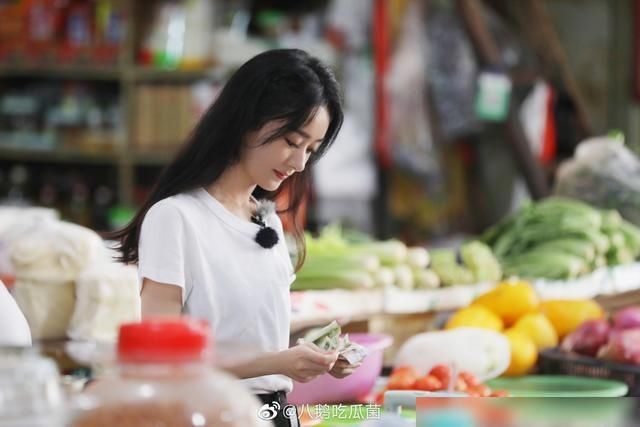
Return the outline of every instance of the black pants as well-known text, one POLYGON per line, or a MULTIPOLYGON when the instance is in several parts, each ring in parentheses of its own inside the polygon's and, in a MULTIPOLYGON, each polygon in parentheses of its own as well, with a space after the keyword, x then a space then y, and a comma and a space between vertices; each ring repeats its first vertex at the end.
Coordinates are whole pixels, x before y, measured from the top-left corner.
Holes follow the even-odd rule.
POLYGON ((286 393, 282 391, 278 391, 270 394, 258 394, 257 396, 265 406, 263 406, 261 413, 261 419, 270 419, 275 427, 299 427, 298 413, 295 405, 289 405, 286 397, 286 393))

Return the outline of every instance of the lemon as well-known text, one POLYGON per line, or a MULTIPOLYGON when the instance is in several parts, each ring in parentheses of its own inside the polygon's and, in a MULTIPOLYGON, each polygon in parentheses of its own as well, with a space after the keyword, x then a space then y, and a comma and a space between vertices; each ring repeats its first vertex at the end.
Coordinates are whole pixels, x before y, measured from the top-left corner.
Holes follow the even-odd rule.
POLYGON ((540 303, 540 311, 545 314, 550 321, 557 333, 560 339, 572 332, 581 324, 588 320, 603 318, 604 314, 602 309, 594 300, 549 300, 540 303))
POLYGON ((503 322, 498 316, 485 307, 479 306, 468 306, 457 311, 447 322, 445 329, 451 329, 461 327, 476 327, 498 331, 502 331, 503 327, 503 322))
POLYGON ((533 340, 538 350, 556 346, 558 343, 558 334, 550 321, 543 313, 529 313, 520 318, 512 328, 524 333, 533 340))
POLYGON ((521 317, 526 314, 536 311, 539 303, 537 295, 533 287, 528 282, 516 281, 499 283, 494 289, 478 297, 472 304, 484 306, 499 316, 506 326, 511 326, 521 317))
POLYGON ((508 376, 520 376, 526 374, 533 368, 536 363, 538 355, 537 349, 533 340, 524 333, 513 328, 503 332, 509 341, 511 352, 511 358, 509 366, 503 375, 508 376))

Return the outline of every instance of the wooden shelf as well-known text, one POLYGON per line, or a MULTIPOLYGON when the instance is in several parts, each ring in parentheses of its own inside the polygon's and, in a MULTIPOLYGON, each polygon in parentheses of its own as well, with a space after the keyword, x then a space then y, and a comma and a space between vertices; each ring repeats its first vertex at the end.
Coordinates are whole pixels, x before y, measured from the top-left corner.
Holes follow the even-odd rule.
POLYGON ((214 78, 215 72, 215 68, 202 69, 198 70, 170 70, 148 67, 134 67, 126 73, 131 79, 137 82, 153 82, 157 81, 186 82, 194 81, 202 79, 210 79, 214 78))
POLYGON ((163 166, 169 163, 172 159, 175 153, 171 152, 166 149, 159 149, 155 152, 138 152, 134 153, 133 158, 133 164, 140 166, 163 166))
POLYGON ((193 70, 170 70, 150 67, 130 66, 107 66, 103 67, 97 66, 67 65, 35 65, 0 65, 0 78, 19 77, 58 78, 100 80, 110 80, 117 81, 121 79, 127 79, 137 82, 153 82, 157 81, 188 82, 203 79, 214 79, 217 70, 213 67, 205 69, 193 70))
POLYGON ((170 163, 177 147, 153 147, 143 151, 138 149, 134 128, 136 109, 136 90, 143 85, 187 86, 201 80, 218 81, 226 75, 227 70, 212 61, 206 64, 206 68, 194 69, 163 69, 156 66, 143 66, 135 62, 147 25, 150 3, 123 1, 121 10, 125 18, 125 33, 113 63, 104 64, 84 62, 84 58, 72 63, 41 59, 30 61, 26 58, 16 57, 9 60, 0 60, 0 81, 4 88, 11 88, 12 80, 47 81, 57 84, 67 81, 80 81, 87 84, 116 86, 122 121, 122 145, 115 148, 113 152, 87 152, 80 149, 47 149, 43 142, 42 148, 24 148, 7 138, 0 140, 0 160, 4 163, 21 162, 37 169, 44 165, 80 165, 113 167, 116 171, 117 179, 116 190, 119 203, 130 204, 134 202, 135 191, 147 175, 152 176, 156 170, 170 163))
POLYGON ((0 160, 5 160, 25 162, 52 163, 72 163, 116 165, 120 160, 120 156, 117 152, 107 153, 95 153, 78 150, 64 149, 60 148, 51 150, 43 149, 21 149, 9 147, 0 147, 0 160))
MULTIPOLYGON (((4 160, 25 162, 52 163, 78 163, 101 164, 120 164, 128 155, 115 152, 95 153, 69 149, 22 149, 0 146, 0 161, 4 160)), ((160 150, 157 152, 138 152, 129 157, 134 165, 139 166, 163 166, 167 164, 172 160, 174 153, 160 150)))
POLYGON ((365 319, 384 311, 384 293, 382 289, 370 290, 357 290, 330 289, 314 291, 291 291, 291 297, 292 307, 291 328, 292 333, 309 327, 321 325, 337 319, 342 324, 365 319))
POLYGON ((122 67, 108 66, 103 67, 95 66, 57 65, 0 65, 0 77, 4 78, 15 77, 61 78, 97 80, 109 80, 118 81, 122 76, 122 67))

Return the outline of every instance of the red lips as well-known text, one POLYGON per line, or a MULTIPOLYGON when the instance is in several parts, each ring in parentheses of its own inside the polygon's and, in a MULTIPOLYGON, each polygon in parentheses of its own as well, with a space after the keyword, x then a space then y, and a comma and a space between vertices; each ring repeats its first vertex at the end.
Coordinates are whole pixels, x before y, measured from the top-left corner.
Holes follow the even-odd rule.
POLYGON ((287 178, 288 175, 285 174, 277 170, 274 170, 274 173, 279 180, 283 180, 287 178))

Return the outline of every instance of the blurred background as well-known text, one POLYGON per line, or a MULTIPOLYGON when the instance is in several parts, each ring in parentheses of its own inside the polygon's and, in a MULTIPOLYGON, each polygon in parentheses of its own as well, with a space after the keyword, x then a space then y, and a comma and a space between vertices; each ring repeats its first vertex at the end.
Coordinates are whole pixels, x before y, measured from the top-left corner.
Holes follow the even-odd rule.
POLYGON ((634 1, 561 0, 547 1, 362 0, 256 1, 1 0, 0 7, 0 196, 2 204, 54 207, 63 218, 99 231, 113 230, 127 222, 177 148, 235 68, 255 54, 276 47, 300 47, 331 64, 338 74, 345 94, 346 120, 337 145, 319 165, 306 212, 307 229, 313 230, 335 221, 382 238, 394 236, 415 244, 483 230, 527 199, 546 196, 553 187, 556 167, 584 138, 618 129, 632 149, 638 149, 638 117, 634 1))

